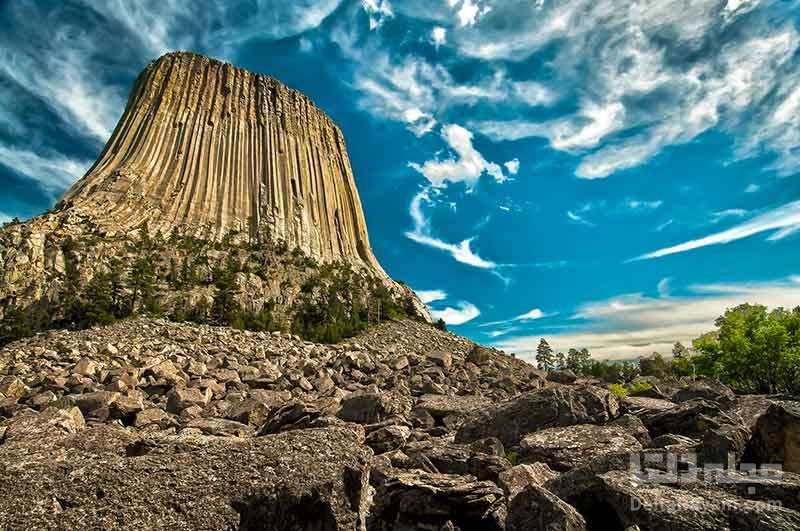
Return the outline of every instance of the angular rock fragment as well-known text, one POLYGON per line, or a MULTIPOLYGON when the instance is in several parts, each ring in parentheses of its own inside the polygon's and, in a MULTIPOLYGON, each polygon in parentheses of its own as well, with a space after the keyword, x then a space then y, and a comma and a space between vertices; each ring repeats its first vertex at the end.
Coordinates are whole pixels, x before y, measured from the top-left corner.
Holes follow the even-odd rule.
POLYGON ((463 423, 456 434, 456 442, 468 442, 491 436, 497 437, 507 447, 515 446, 522 437, 539 429, 588 423, 602 424, 619 416, 619 402, 616 396, 604 389, 590 386, 573 386, 545 389, 523 395, 506 401, 473 416, 463 423))
POLYGON ((523 489, 509 502, 506 524, 506 531, 548 531, 552 530, 575 531, 585 531, 587 527, 584 519, 575 509, 541 486, 531 484, 523 489))

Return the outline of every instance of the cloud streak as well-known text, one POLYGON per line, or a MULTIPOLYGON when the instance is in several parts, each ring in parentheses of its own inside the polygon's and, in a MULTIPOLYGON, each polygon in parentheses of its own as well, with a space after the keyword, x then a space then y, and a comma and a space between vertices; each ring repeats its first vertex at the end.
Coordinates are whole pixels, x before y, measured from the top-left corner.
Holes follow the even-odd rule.
POLYGON ((476 318, 480 315, 480 311, 474 304, 467 302, 459 302, 454 309, 454 307, 449 307, 439 310, 431 310, 430 313, 434 319, 442 319, 449 325, 459 326, 476 318))
POLYGON ((763 213, 745 222, 726 230, 711 234, 702 238, 696 239, 641 255, 633 259, 634 261, 652 259, 693 250, 708 246, 726 244, 764 232, 775 231, 767 240, 776 241, 787 237, 800 229, 800 201, 795 201, 763 213))
POLYGON ((496 263, 482 258, 472 250, 471 245, 474 238, 469 238, 457 244, 449 243, 430 235, 430 223, 422 208, 423 203, 431 203, 428 189, 424 189, 415 195, 408 210, 414 223, 414 229, 405 233, 406 237, 416 242, 448 253, 458 262, 475 267, 485 269, 491 269, 497 267, 496 263))

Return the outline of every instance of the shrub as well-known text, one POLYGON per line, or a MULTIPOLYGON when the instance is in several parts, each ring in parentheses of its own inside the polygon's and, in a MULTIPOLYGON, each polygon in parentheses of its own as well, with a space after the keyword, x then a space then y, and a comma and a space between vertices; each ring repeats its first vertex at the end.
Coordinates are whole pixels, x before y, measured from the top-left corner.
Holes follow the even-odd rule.
POLYGON ((623 384, 616 383, 608 386, 608 390, 616 395, 620 397, 624 397, 628 396, 628 391, 623 384))
POLYGON ((652 389, 654 387, 650 383, 646 382, 633 382, 627 385, 627 393, 634 394, 652 389))

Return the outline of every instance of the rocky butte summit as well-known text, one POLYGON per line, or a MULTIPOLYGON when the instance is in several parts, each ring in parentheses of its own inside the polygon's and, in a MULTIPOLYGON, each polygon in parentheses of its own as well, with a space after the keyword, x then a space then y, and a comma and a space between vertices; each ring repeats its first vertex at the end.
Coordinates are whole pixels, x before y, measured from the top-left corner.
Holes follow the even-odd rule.
POLYGON ((0 232, 0 531, 30 530, 497 531, 791 531, 800 530, 800 403, 789 396, 739 396, 714 380, 639 379, 626 387, 564 370, 543 373, 522 360, 434 327, 409 288, 388 278, 373 257, 341 132, 303 96, 270 79, 195 54, 170 54, 152 63, 138 79, 123 117, 98 161, 52 210, 28 222, 7 224, 0 232), (771 474, 764 465, 782 465, 783 475, 771 474))
POLYGON ((170 53, 151 63, 138 77, 120 121, 96 162, 47 214, 23 224, 5 228, 0 239, 0 311, 24 311, 34 326, 46 315, 66 325, 74 323, 95 324, 74 305, 97 307, 104 301, 81 300, 109 289, 116 291, 111 316, 138 312, 145 305, 159 313, 229 324, 220 307, 215 315, 206 315, 220 289, 220 268, 230 272, 234 298, 247 313, 256 314, 267 308, 273 326, 318 329, 334 321, 348 321, 345 332, 396 310, 430 321, 427 311, 409 288, 388 278, 373 254, 342 131, 311 100, 274 79, 192 53, 170 53), (319 292, 332 287, 349 296, 341 316, 314 316, 295 326, 295 317, 313 302, 329 306, 319 292), (96 271, 102 275, 90 286, 96 271))
POLYGON ((282 240, 321 261, 342 260, 367 267, 385 277, 370 248, 366 224, 341 130, 305 96, 268 77, 202 56, 188 53, 167 54, 149 65, 135 83, 125 111, 101 155, 85 176, 64 195, 59 206, 86 213, 100 226, 112 231, 129 231, 148 221, 151 231, 160 230, 166 234, 177 228, 185 235, 218 240, 231 231, 245 233, 251 238, 282 240))

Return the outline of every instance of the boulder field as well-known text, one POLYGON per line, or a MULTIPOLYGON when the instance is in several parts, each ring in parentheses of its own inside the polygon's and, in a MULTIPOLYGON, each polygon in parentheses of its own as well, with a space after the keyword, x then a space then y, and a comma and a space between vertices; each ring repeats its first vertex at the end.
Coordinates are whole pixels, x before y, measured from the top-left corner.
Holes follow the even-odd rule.
POLYGON ((10 344, 0 351, 0 530, 24 529, 317 530, 672 530, 800 530, 800 404, 786 397, 737 396, 715 382, 700 381, 661 386, 662 397, 619 397, 595 381, 564 375, 546 375, 525 362, 416 321, 391 321, 335 346, 311 343, 286 333, 259 333, 144 318, 77 332, 53 331, 10 344), (744 466, 721 481, 702 469, 703 465, 728 461, 783 466, 783 476, 749 477, 744 466), (697 464, 695 481, 667 476, 671 456, 680 456, 679 471, 688 472, 697 464))

